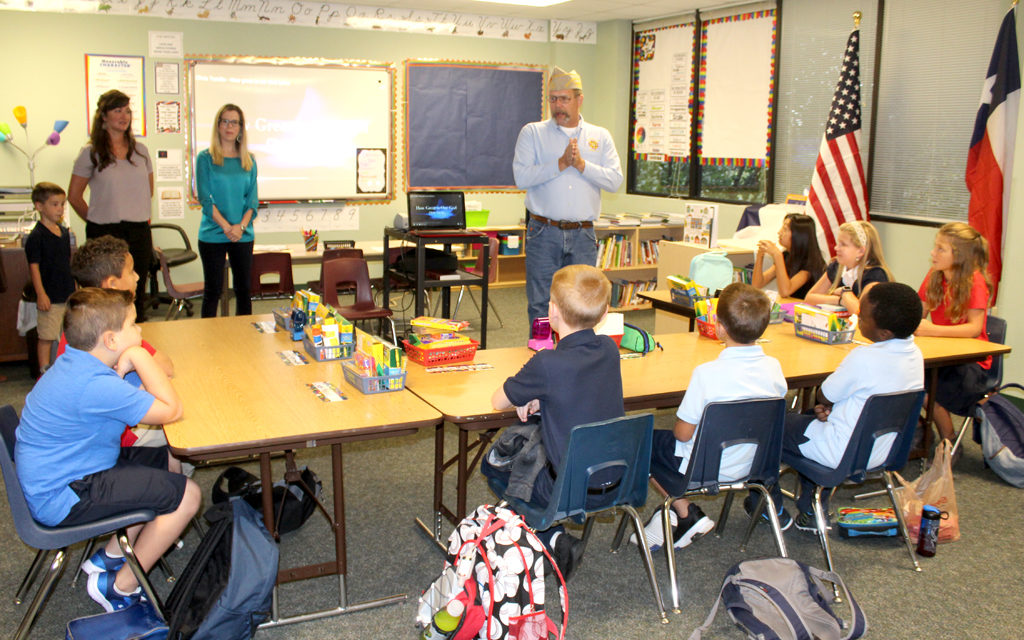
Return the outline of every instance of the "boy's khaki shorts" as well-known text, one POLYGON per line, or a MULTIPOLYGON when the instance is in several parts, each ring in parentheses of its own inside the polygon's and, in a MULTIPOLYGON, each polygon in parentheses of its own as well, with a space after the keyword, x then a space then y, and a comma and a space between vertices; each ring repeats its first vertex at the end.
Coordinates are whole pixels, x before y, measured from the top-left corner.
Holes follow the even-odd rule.
POLYGON ((38 311, 37 318, 37 330, 39 339, 51 341, 59 340, 63 327, 63 320, 65 313, 66 307, 65 303, 53 303, 48 311, 38 311))

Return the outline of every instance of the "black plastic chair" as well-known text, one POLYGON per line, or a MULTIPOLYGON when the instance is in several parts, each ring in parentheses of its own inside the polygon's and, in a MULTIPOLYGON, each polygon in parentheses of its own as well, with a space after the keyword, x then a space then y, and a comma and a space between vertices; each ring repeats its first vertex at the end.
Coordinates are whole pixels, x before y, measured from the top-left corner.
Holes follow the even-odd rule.
MULTIPOLYGON (((167 230, 175 232, 179 235, 184 245, 183 247, 165 247, 154 241, 154 253, 161 251, 166 259, 168 267, 171 268, 192 262, 199 257, 193 249, 186 233, 183 228, 177 225, 166 223, 154 223, 149 226, 155 237, 160 230, 167 230)), ((150 267, 150 304, 154 310, 163 302, 171 303, 170 295, 164 296, 160 295, 157 275, 160 269, 160 265, 157 254, 155 255, 150 267)))
MULTIPOLYGON (((739 550, 744 551, 762 510, 767 505, 772 530, 779 553, 783 558, 788 556, 777 514, 778 509, 770 495, 770 489, 778 482, 785 414, 785 398, 762 398, 710 403, 704 407, 686 473, 687 490, 683 495, 666 497, 663 503, 663 531, 671 532, 670 515, 671 505, 677 498, 698 495, 715 495, 726 491, 726 498, 715 530, 716 538, 721 536, 736 491, 754 489, 761 495, 739 550), (731 481, 719 481, 722 454, 726 448, 737 444, 753 444, 755 449, 749 470, 744 477, 731 481)), ((674 611, 679 612, 679 594, 674 548, 670 540, 666 540, 664 547, 668 564, 674 611)))
MULTIPOLYGON (((986 396, 997 391, 1002 386, 1003 372, 1003 354, 992 356, 992 362, 986 380, 986 396)), ((1006 344, 1007 323, 1005 319, 989 315, 986 324, 986 332, 991 343, 1006 344)), ((977 415, 980 410, 980 405, 976 404, 969 412, 955 440, 951 453, 957 450, 968 428, 977 425, 977 415)), ((981 443, 981 435, 975 426, 973 437, 976 442, 981 443)))
POLYGON ((3 441, 0 451, 0 463, 15 529, 24 543, 39 550, 15 597, 15 603, 19 605, 44 564, 49 551, 56 550, 45 578, 14 636, 16 640, 26 637, 37 615, 51 594, 63 571, 69 546, 116 531, 117 539, 128 563, 150 601, 163 618, 163 611, 159 598, 138 562, 127 536, 127 527, 150 521, 157 515, 151 510, 139 509, 84 525, 51 527, 39 524, 32 517, 17 474, 14 459, 14 448, 19 420, 13 407, 7 405, 0 408, 0 437, 3 441))
MULTIPOLYGON (((570 519, 585 524, 583 537, 584 549, 595 520, 593 516, 606 511, 621 509, 629 515, 639 539, 643 537, 643 524, 636 509, 643 506, 646 500, 653 430, 653 415, 641 414, 577 426, 572 429, 566 455, 558 470, 550 502, 543 505, 503 496, 507 485, 499 479, 488 478, 488 485, 495 494, 501 497, 535 529, 544 530, 561 521, 570 519), (601 484, 611 489, 602 496, 600 508, 591 506, 587 498, 594 498, 588 491, 595 485, 591 477, 598 473, 604 478, 617 472, 619 479, 601 484)), ((655 575, 650 550, 644 545, 639 545, 662 622, 667 622, 663 601, 655 575)), ((621 526, 612 548, 618 548, 624 530, 621 526)))
MULTIPOLYGON (((833 469, 798 455, 783 452, 782 461, 817 485, 812 504, 819 539, 828 571, 834 571, 833 561, 828 536, 827 516, 820 501, 823 489, 832 489, 847 481, 859 483, 878 473, 886 483, 886 491, 897 518, 900 534, 903 538, 915 571, 920 570, 901 510, 895 498, 891 472, 900 470, 906 465, 925 394, 924 390, 873 395, 865 403, 840 463, 833 469), (869 468, 868 463, 875 441, 888 434, 896 434, 888 455, 881 465, 869 468)), ((833 591, 837 599, 839 591, 833 591)))

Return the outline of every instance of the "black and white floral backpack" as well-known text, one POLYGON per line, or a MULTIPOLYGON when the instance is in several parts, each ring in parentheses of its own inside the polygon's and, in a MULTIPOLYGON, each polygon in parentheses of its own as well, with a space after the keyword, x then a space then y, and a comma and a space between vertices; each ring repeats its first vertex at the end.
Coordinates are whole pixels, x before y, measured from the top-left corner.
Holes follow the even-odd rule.
POLYGON ((551 638, 563 640, 568 614, 568 600, 563 577, 545 547, 519 515, 506 507, 482 505, 458 524, 449 538, 448 554, 442 574, 421 596, 417 612, 417 625, 429 626, 436 613, 453 600, 461 600, 465 608, 459 624, 450 637, 454 640, 544 640, 551 638), (544 582, 545 558, 558 576, 562 618, 560 627, 553 622, 544 610, 545 586, 544 582))

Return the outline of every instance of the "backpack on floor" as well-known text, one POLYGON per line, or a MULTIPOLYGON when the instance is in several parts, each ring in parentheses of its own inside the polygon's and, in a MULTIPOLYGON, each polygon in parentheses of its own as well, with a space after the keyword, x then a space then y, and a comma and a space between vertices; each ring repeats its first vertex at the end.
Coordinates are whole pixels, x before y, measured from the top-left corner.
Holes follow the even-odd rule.
POLYGON ((689 640, 699 640, 712 624, 720 603, 724 603, 731 618, 752 640, 801 640, 813 638, 823 640, 852 640, 863 637, 867 630, 867 621, 862 611, 837 574, 820 570, 791 559, 778 557, 740 562, 727 572, 720 594, 703 625, 692 633, 689 640), (829 604, 831 588, 824 581, 832 582, 843 591, 852 611, 853 619, 848 625, 835 615, 829 604))
POLYGON ((496 639, 523 640, 563 639, 568 615, 568 598, 561 574, 544 545, 518 514, 508 508, 482 505, 458 524, 449 538, 447 561, 441 575, 420 597, 416 620, 418 625, 425 627, 430 625, 436 613, 453 600, 461 600, 463 613, 456 628, 449 637, 453 640, 496 639), (545 557, 555 570, 560 582, 559 594, 561 598, 562 622, 560 629, 544 612, 544 579, 545 557))
POLYGON ((65 640, 166 640, 169 627, 148 601, 138 601, 126 608, 107 613, 98 614, 75 619, 67 623, 65 640))
POLYGON ((1004 480, 1015 487, 1024 488, 1024 413, 1015 399, 1001 393, 1002 389, 1012 388, 1024 390, 1021 385, 1012 383, 1002 386, 997 393, 993 393, 985 403, 975 410, 975 440, 981 442, 985 461, 992 470, 1004 480))
MULTIPOLYGON (((289 482, 286 478, 273 483, 272 498, 275 517, 275 523, 278 534, 286 534, 299 529, 316 510, 318 499, 322 491, 322 484, 317 475, 307 467, 301 467, 299 471, 301 476, 301 481, 289 482)), ((232 498, 241 497, 258 512, 262 509, 262 486, 259 478, 246 470, 233 466, 224 470, 217 478, 212 488, 212 503, 217 504, 225 502, 232 498)))
POLYGON ((244 500, 235 498, 228 503, 217 504, 206 512, 205 517, 211 524, 185 569, 179 577, 165 604, 170 640, 236 640, 251 639, 258 625, 269 618, 273 588, 277 578, 279 549, 263 524, 261 516, 244 500))
POLYGON ((689 278, 698 284, 708 288, 710 295, 713 296, 733 282, 733 264, 724 251, 709 251, 694 256, 691 261, 689 271, 689 278))

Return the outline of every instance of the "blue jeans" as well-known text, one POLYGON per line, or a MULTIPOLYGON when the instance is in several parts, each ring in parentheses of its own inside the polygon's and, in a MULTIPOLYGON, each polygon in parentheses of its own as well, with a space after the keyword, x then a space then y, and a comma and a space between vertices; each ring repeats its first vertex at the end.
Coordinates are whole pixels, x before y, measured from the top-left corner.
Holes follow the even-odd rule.
POLYGON ((551 281, 555 272, 562 267, 573 264, 596 265, 597 243, 594 228, 569 229, 565 230, 531 219, 526 230, 526 287, 528 302, 528 311, 531 328, 534 319, 547 316, 551 281))

